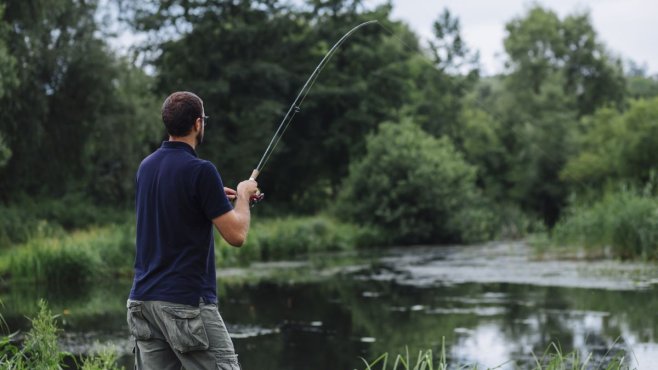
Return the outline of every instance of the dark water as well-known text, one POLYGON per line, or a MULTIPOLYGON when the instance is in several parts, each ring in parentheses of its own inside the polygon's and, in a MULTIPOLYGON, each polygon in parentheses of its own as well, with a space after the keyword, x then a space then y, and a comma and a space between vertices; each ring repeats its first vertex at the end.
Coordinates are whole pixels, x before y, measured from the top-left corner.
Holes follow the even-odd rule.
MULTIPOLYGON (((249 269, 229 271, 219 278, 220 310, 229 327, 244 370, 295 369, 364 369, 360 356, 371 360, 384 352, 403 352, 406 345, 412 352, 429 348, 438 353, 444 339, 447 354, 454 364, 477 364, 493 367, 511 361, 522 368, 532 361, 532 352, 540 356, 551 342, 558 343, 565 352, 575 350, 594 354, 598 360, 609 352, 628 355, 630 365, 642 369, 658 369, 658 290, 653 283, 652 265, 588 264, 531 260, 517 249, 499 251, 488 255, 469 248, 475 255, 451 248, 389 250, 381 256, 338 258, 323 256, 308 263, 260 265, 249 269), (516 274, 526 270, 526 283, 516 274), (471 279, 463 277, 470 270, 471 279), (586 288, 576 287, 580 281, 586 288), (251 276, 255 270, 262 275, 251 276)), ((131 369, 130 344, 125 323, 125 300, 131 281, 116 280, 93 286, 49 288, 30 286, 10 286, 0 296, 5 305, 2 312, 12 329, 29 327, 23 314, 34 312, 36 299, 46 297, 55 313, 62 313, 62 323, 67 333, 62 342, 65 348, 75 353, 85 353, 97 341, 114 343, 123 354, 122 363, 131 369)), ((501 368, 515 368, 509 363, 501 368)))

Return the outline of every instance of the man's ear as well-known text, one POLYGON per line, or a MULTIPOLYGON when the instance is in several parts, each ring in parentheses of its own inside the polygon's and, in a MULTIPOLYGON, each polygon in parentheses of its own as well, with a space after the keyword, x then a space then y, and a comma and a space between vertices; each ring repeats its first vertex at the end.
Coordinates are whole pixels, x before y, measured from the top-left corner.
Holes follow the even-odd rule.
POLYGON ((197 132, 201 131, 202 125, 202 120, 201 118, 197 118, 194 124, 194 128, 196 132, 197 132))

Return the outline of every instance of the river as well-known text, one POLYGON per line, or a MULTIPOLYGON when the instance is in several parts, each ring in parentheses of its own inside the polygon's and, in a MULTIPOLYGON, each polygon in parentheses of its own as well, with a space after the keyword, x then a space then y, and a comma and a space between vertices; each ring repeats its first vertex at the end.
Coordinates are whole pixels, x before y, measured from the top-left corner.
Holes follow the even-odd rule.
MULTIPOLYGON (((500 369, 526 368, 533 362, 533 353, 539 358, 551 343, 556 343, 566 352, 593 353, 595 362, 614 354, 625 355, 631 367, 646 370, 658 368, 658 271, 655 264, 612 261, 591 261, 540 259, 522 241, 463 247, 411 247, 349 253, 312 255, 302 260, 251 264, 248 268, 218 269, 218 285, 221 313, 228 325, 244 370, 348 370, 365 368, 360 357, 372 360, 384 352, 398 352, 431 349, 438 353, 443 342, 452 365, 477 364, 484 368, 502 365, 500 369)), ((132 368, 131 346, 125 323, 125 302, 131 281, 119 279, 85 286, 54 287, 15 285, 6 286, 0 293, 4 306, 1 311, 11 329, 26 329, 30 325, 23 315, 34 313, 38 298, 46 298, 55 313, 61 313, 60 322, 66 331, 61 341, 64 349, 73 353, 84 353, 103 343, 112 343, 121 354, 120 362, 128 369, 132 368)))

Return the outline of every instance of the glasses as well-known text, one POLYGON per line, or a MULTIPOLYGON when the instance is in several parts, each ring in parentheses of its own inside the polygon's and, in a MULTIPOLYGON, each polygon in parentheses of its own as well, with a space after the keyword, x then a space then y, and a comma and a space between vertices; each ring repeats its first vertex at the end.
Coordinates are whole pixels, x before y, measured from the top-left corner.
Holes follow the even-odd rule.
POLYGON ((210 117, 206 115, 204 115, 203 117, 202 115, 203 124, 204 128, 207 124, 207 121, 210 117))

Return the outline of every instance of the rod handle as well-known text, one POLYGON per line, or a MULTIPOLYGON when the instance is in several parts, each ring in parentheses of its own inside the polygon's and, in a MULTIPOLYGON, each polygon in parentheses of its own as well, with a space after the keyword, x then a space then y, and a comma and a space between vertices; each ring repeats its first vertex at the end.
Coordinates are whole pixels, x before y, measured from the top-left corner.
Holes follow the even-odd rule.
POLYGON ((249 178, 249 180, 254 180, 254 182, 257 178, 259 174, 259 170, 255 169, 254 169, 251 174, 249 178))

